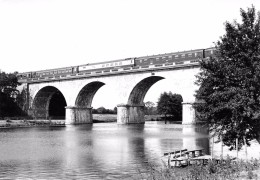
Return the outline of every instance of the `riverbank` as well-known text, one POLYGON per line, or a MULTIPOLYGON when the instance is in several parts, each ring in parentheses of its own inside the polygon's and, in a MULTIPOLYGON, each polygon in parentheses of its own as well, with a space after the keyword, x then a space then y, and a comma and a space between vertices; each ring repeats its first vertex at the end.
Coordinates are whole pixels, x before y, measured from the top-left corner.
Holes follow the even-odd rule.
MULTIPOLYGON (((65 120, 53 120, 55 119, 47 120, 34 120, 29 117, 14 117, 12 118, 5 118, 2 120, 0 120, 0 128, 11 128, 26 127, 45 126, 65 126, 65 120)), ((93 123, 105 123, 116 122, 117 120, 117 114, 93 114, 93 123)), ((162 121, 162 120, 160 115, 145 115, 145 121, 162 121)), ((176 122, 177 124, 182 122, 176 122)))
POLYGON ((65 126, 65 121, 63 120, 1 120, 0 123, 0 128, 22 128, 27 127, 44 126, 65 126))
POLYGON ((213 161, 209 161, 207 165, 196 165, 189 166, 182 168, 171 168, 165 167, 161 169, 156 169, 152 167, 148 172, 138 174, 139 177, 133 179, 145 179, 162 180, 160 179, 169 180, 173 179, 180 180, 186 179, 189 180, 194 180, 201 179, 199 180, 209 179, 220 180, 218 179, 233 180, 237 180, 260 179, 260 159, 253 159, 246 161, 240 159, 236 161, 231 161, 229 158, 224 161, 219 163, 213 161))

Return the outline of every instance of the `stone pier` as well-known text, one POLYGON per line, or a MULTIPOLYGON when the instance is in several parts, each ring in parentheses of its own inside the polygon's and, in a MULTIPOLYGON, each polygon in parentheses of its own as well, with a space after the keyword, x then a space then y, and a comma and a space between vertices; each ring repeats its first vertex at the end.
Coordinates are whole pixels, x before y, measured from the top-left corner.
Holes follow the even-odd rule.
POLYGON ((88 124, 93 123, 92 112, 92 107, 83 107, 71 106, 67 106, 66 109, 66 117, 65 124, 88 124))
POLYGON ((117 106, 117 124, 143 124, 145 123, 144 116, 144 105, 133 105, 121 104, 117 106))

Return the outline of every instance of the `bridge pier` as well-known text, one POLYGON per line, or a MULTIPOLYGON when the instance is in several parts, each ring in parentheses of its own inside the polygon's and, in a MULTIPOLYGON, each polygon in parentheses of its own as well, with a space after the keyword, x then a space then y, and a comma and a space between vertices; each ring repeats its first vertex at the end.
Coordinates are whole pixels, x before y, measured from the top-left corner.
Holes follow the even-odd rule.
POLYGON ((92 112, 92 107, 83 107, 71 106, 67 106, 66 109, 66 117, 65 124, 88 124, 93 123, 92 112))
POLYGON ((135 105, 121 104, 117 106, 117 124, 143 124, 145 123, 144 116, 144 105, 135 105))
POLYGON ((193 103, 191 102, 183 102, 182 105, 183 108, 182 113, 182 124, 196 124, 195 109, 193 107, 193 103))

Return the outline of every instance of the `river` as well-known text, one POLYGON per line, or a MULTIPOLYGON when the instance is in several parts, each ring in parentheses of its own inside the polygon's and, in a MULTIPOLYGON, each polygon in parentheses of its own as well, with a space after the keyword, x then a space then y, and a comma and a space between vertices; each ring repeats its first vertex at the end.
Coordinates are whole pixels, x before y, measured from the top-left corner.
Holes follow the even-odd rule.
POLYGON ((165 124, 162 122, 147 122, 143 125, 118 125, 115 123, 97 123, 90 125, 81 125, 75 126, 71 125, 64 127, 45 127, 6 129, 0 129, 0 179, 130 179, 142 172, 146 172, 152 167, 161 167, 163 163, 161 159, 163 153, 180 149, 185 148, 191 149, 196 148, 204 148, 206 153, 209 153, 209 142, 207 130, 204 127, 173 124, 165 124))

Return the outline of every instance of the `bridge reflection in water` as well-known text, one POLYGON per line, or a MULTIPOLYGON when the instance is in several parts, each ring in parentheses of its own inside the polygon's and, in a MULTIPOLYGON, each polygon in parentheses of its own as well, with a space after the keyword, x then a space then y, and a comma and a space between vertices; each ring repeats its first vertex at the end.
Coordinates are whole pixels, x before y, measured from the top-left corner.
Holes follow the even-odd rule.
POLYGON ((120 179, 129 178, 136 175, 141 171, 143 172, 155 166, 160 167, 162 164, 161 158, 164 152, 168 152, 175 149, 188 148, 204 148, 208 152, 209 145, 207 131, 201 127, 193 126, 187 126, 172 124, 166 124, 159 122, 146 122, 146 124, 132 125, 118 125, 115 123, 100 123, 76 126, 70 125, 64 127, 42 128, 18 129, 12 129, 0 131, 0 147, 1 151, 0 156, 1 171, 0 178, 4 179, 8 177, 15 179, 23 178, 46 179, 76 178, 85 179, 120 179))

